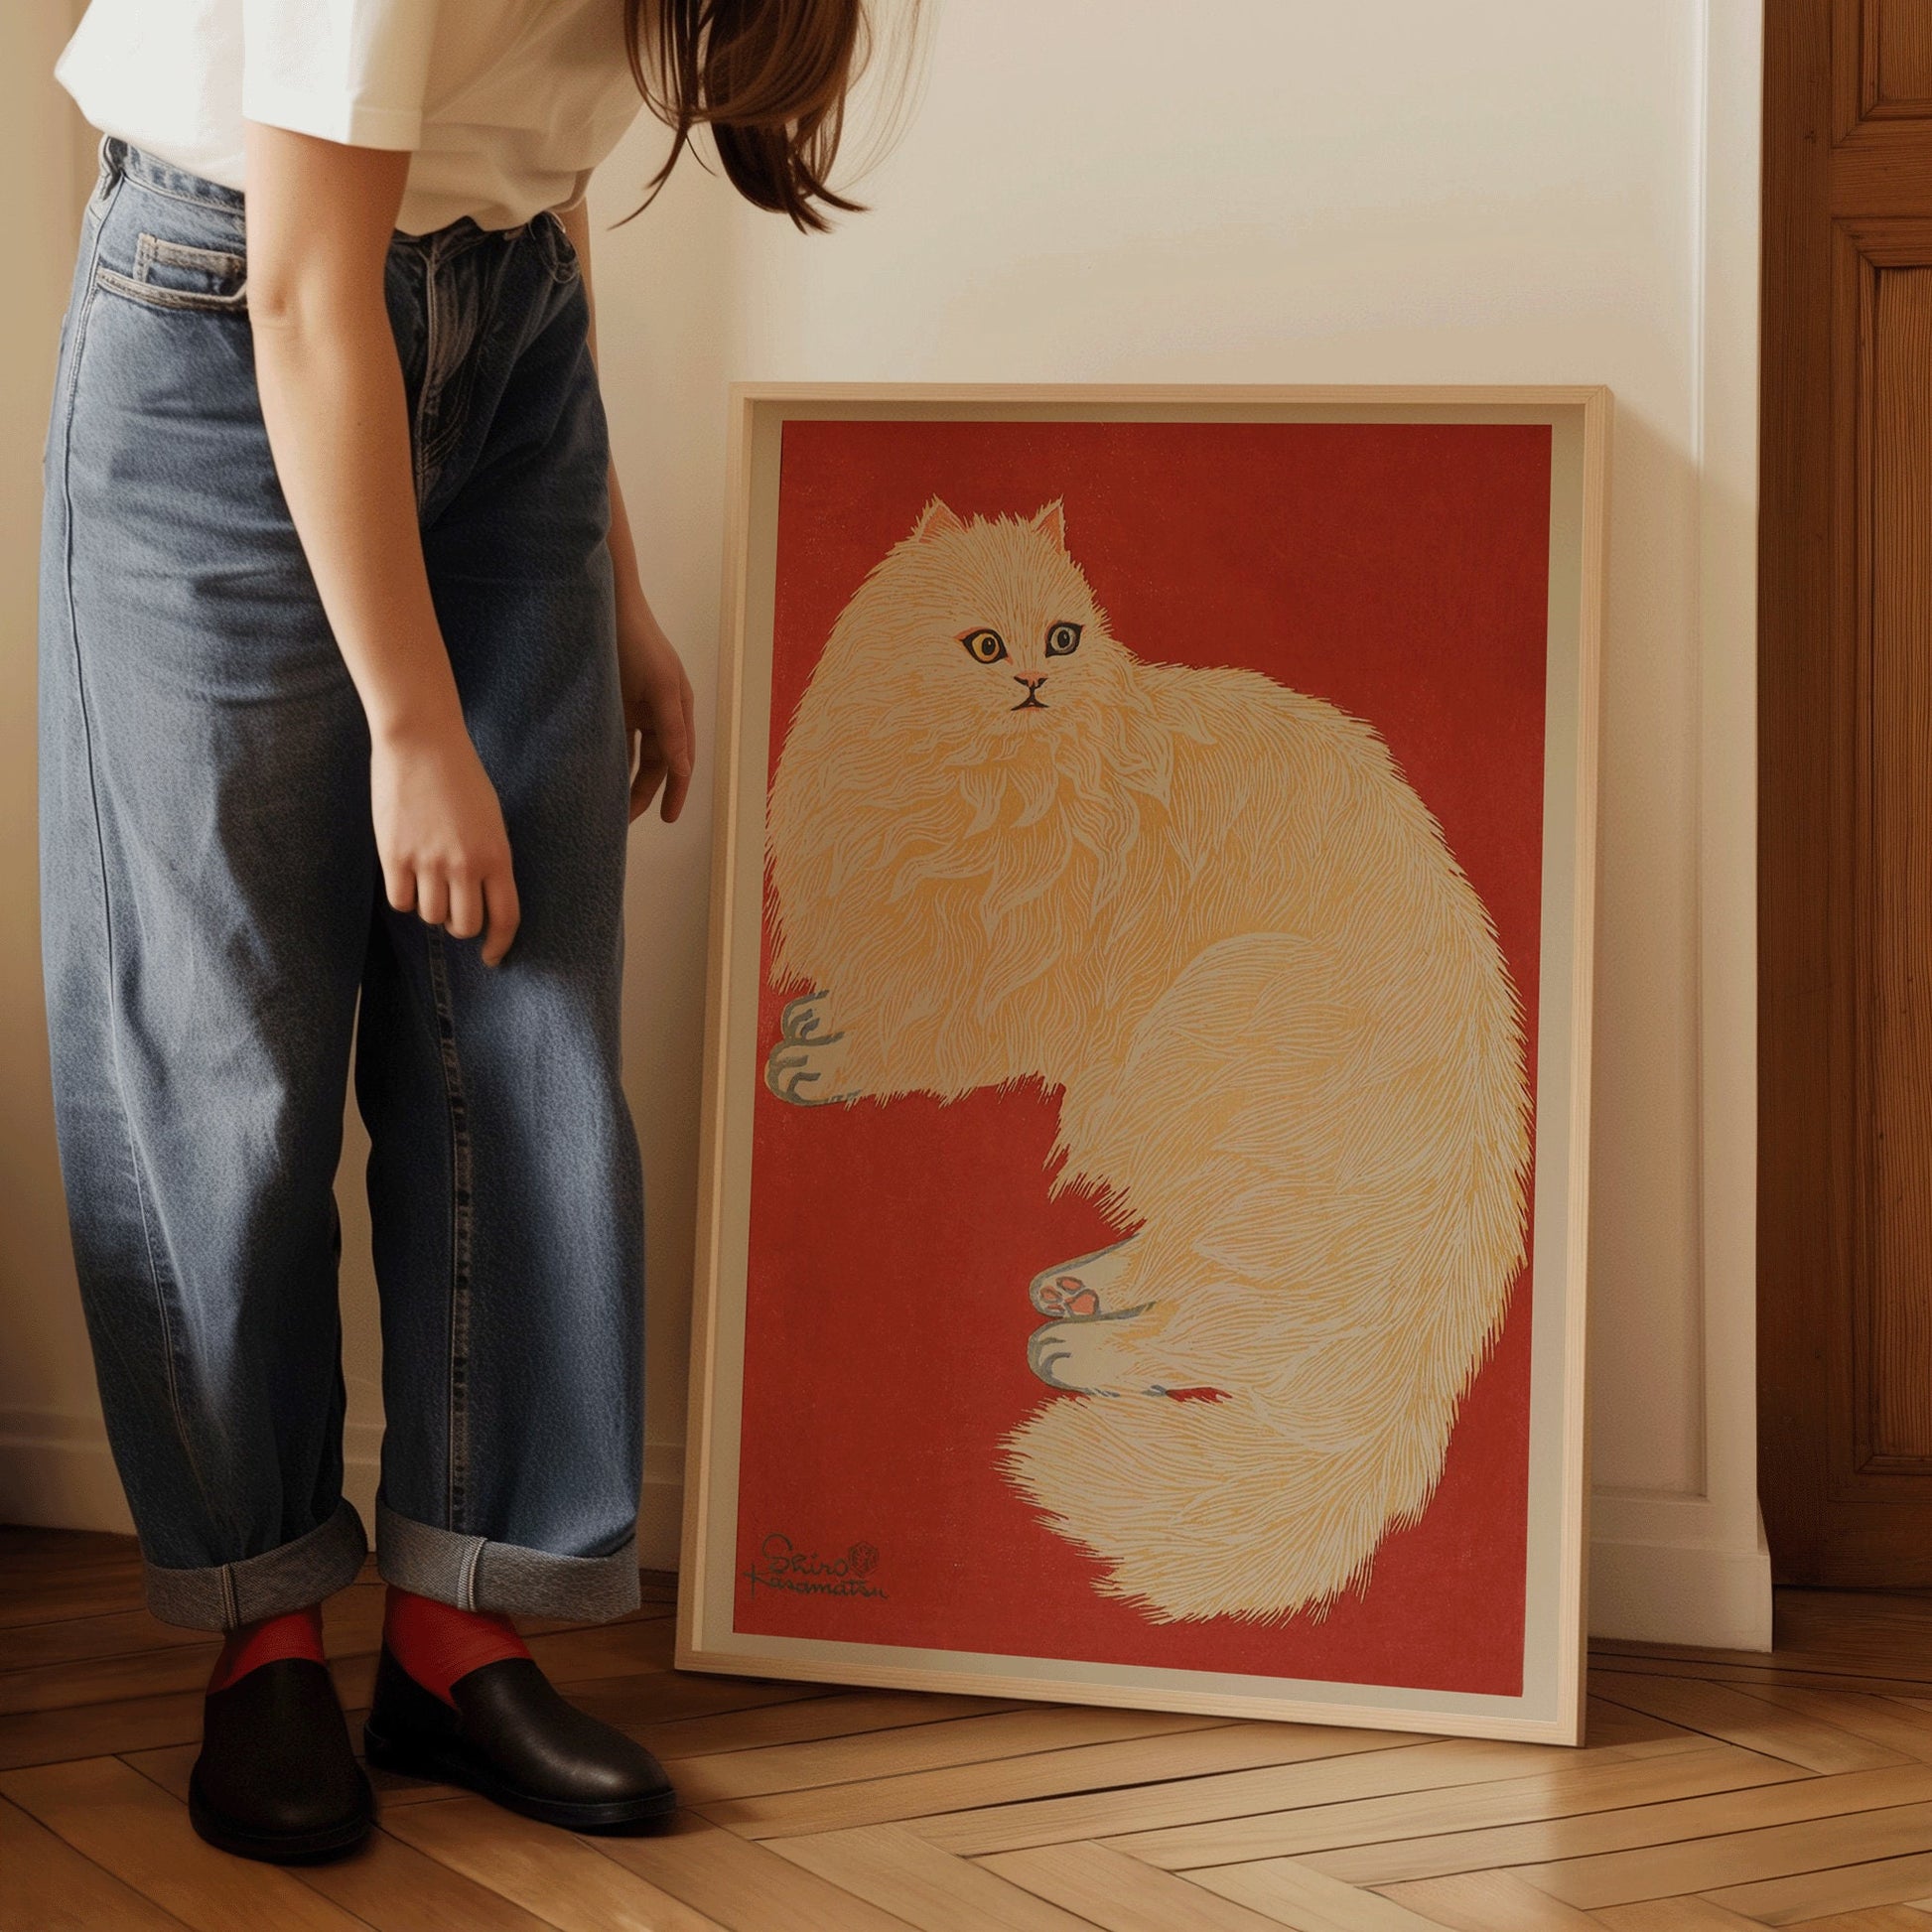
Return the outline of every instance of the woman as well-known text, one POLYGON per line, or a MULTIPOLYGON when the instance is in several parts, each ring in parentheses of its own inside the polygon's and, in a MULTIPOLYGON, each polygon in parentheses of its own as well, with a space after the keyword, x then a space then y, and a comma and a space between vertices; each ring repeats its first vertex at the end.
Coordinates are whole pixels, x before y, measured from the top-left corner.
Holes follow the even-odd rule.
POLYGON ((553 1692, 508 1617, 613 1618, 638 1601, 633 1529, 640 1466, 641 1206, 636 1145, 620 1082, 619 1008, 625 826, 657 797, 674 820, 692 779, 692 690, 642 592, 593 370, 584 186, 647 98, 684 144, 707 121, 738 189, 809 229, 846 203, 825 185, 865 25, 858 0, 94 0, 58 71, 105 140, 83 231, 47 456, 42 683, 44 947, 64 1179, 102 1399, 158 1616, 227 1636, 209 1683, 191 1813, 203 1837, 242 1856, 294 1862, 346 1852, 368 1829, 371 1801, 322 1657, 319 1603, 357 1575, 365 1528, 343 1496, 335 1173, 352 1027, 382 1310, 386 1430, 374 1541, 389 1592, 366 1745, 370 1762, 453 1781, 572 1830, 634 1830, 676 1804, 650 1753, 553 1692))

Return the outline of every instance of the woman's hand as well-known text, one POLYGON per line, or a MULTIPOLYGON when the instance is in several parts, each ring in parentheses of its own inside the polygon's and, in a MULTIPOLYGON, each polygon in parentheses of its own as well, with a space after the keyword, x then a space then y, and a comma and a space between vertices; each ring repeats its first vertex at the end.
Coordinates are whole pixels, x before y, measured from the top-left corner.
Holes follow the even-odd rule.
MULTIPOLYGON (((607 472, 610 512, 608 541, 614 576, 621 685, 627 746, 635 740, 637 759, 630 786, 629 817, 634 823, 663 786, 662 820, 673 822, 682 810, 694 766, 696 744, 692 687, 677 654, 657 622, 641 588, 637 556, 615 461, 607 472)), ((575 253, 590 308, 589 345, 596 360, 596 325, 591 263, 592 248, 587 206, 581 202, 558 215, 575 253)))
POLYGON ((375 836, 388 901, 397 911, 415 910, 427 924, 444 926, 453 937, 468 939, 483 932, 483 963, 498 965, 512 941, 520 916, 507 836, 498 798, 461 721, 438 728, 376 736, 371 746, 371 801, 375 836))
POLYGON ((693 691, 678 654, 663 633, 640 591, 618 598, 618 642, 626 742, 636 738, 637 760, 630 788, 629 817, 633 821, 647 810, 662 784, 661 818, 668 823, 679 817, 689 786, 696 757, 693 691))

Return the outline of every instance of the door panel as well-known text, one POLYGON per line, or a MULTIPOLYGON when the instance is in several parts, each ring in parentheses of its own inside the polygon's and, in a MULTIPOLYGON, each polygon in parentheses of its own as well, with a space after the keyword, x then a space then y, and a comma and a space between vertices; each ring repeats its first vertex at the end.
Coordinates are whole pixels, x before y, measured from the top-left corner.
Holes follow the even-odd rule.
POLYGON ((1771 0, 1767 10, 1760 603, 1760 1482, 1776 1574, 1785 1581, 1851 1586, 1932 1584, 1932 0, 1771 0))
POLYGON ((1857 1384, 1863 1396, 1855 1446, 1859 1474, 1932 1477, 1932 1302, 1927 1296, 1926 1263, 1932 1252, 1932 813, 1927 810, 1928 746, 1932 740, 1932 266, 1907 265, 1912 254, 1932 262, 1932 249, 1922 245, 1891 266, 1858 251, 1856 313, 1863 449, 1856 449, 1855 508, 1864 524, 1864 759, 1865 815, 1859 896, 1863 943, 1860 1063, 1864 1075, 1862 1222, 1863 1265, 1855 1276, 1864 1341, 1857 1384))
POLYGON ((1932 10, 1921 0, 1867 0, 1859 10, 1863 55, 1860 74, 1863 116, 1932 116, 1932 10))

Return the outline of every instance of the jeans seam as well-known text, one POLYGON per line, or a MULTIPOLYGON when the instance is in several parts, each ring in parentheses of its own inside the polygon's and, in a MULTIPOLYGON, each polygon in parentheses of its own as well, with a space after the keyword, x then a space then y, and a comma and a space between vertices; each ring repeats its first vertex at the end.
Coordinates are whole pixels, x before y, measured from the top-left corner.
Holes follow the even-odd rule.
POLYGON ((425 508, 439 475, 461 441, 464 426, 462 412, 469 393, 467 385, 453 380, 467 373, 465 363, 480 355, 487 333, 480 308, 468 330, 453 325, 465 319, 454 314, 459 306, 476 309, 478 304, 460 305, 443 278, 447 266, 496 238, 495 230, 441 234, 423 249, 425 284, 424 370, 414 416, 416 486, 419 512, 425 508), (441 421, 446 393, 458 407, 452 420, 441 421))
POLYGON ((581 279, 581 264, 566 225, 553 208, 544 211, 555 231, 553 238, 551 268, 553 278, 558 285, 566 286, 581 279))
POLYGON ((477 1593, 476 1579, 485 1547, 484 1539, 477 1538, 469 1552, 464 1566, 461 1592, 462 1600, 460 1607, 467 1609, 475 1609, 477 1605, 477 1593))
MULTIPOLYGON (((79 373, 96 294, 94 277, 85 277, 60 402, 61 418, 62 584, 88 785, 106 955, 108 1029, 116 1103, 127 1148, 162 1347, 171 1414, 180 1447, 211 1522, 215 1516, 212 1501, 190 1437, 179 1386, 174 1327, 163 1289, 152 1220, 133 1122, 126 1105, 119 1017, 113 994, 114 924, 92 732, 80 646, 73 573, 73 516, 71 483, 73 424, 79 373)), ((125 176, 117 170, 112 187, 98 200, 91 247, 97 272, 105 221, 125 176)))
POLYGON ((137 280, 149 280, 149 268, 158 263, 199 269, 206 272, 222 274, 238 280, 246 274, 246 257, 230 250, 209 248, 174 241, 143 230, 137 244, 137 280))
POLYGON ((473 1156, 468 1119, 468 1103, 456 1037, 448 970, 440 929, 427 929, 428 967, 451 1137, 451 1263, 450 1284, 446 1502, 449 1528, 462 1533, 466 1528, 468 1463, 468 1379, 473 1211, 473 1156))
POLYGON ((424 285, 424 343, 423 373, 415 407, 414 462, 417 505, 420 514, 427 505, 431 487, 430 431, 442 379, 437 367, 444 330, 438 290, 438 258, 433 244, 422 250, 424 285))
POLYGON ((227 294, 178 289, 128 277, 100 263, 95 269, 94 280, 96 287, 147 307, 195 313, 238 316, 247 314, 245 286, 227 294))

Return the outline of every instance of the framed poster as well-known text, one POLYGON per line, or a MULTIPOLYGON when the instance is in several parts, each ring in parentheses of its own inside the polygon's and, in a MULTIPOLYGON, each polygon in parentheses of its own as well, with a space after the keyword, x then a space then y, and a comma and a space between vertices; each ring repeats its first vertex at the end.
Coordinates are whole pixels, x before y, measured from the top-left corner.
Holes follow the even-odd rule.
POLYGON ((1595 707, 1610 397, 1605 389, 752 387, 736 389, 700 1221, 678 1665, 766 1676, 1574 1742, 1581 1735, 1586 1468, 1584 1342, 1595 707))

